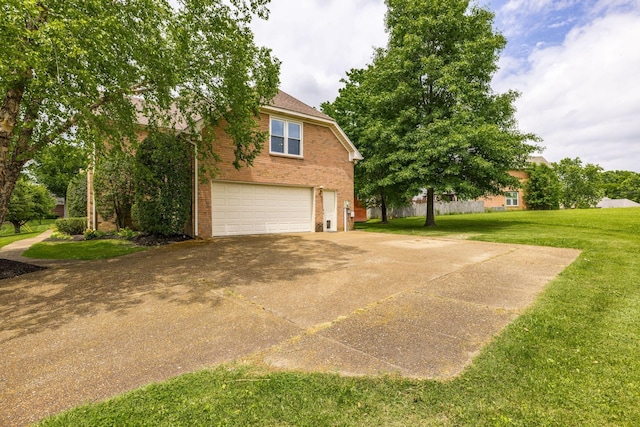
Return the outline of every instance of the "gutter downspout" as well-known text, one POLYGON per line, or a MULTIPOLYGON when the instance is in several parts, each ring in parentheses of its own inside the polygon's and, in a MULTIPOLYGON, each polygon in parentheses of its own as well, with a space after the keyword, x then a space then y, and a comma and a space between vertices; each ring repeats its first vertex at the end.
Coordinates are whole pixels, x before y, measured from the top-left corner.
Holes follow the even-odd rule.
POLYGON ((345 206, 343 210, 344 212, 344 217, 343 222, 344 228, 344 232, 347 232, 348 230, 347 213, 348 208, 345 206))
POLYGON ((199 177, 198 152, 198 148, 195 144, 195 159, 194 166, 195 164, 194 185, 194 211, 195 209, 194 216, 194 237, 198 237, 199 233, 199 211, 198 206, 199 177))

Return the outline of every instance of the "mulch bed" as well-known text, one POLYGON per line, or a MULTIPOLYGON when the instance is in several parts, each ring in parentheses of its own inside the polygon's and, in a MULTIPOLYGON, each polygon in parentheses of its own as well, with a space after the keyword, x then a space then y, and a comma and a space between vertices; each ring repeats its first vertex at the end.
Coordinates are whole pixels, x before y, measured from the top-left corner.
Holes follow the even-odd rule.
POLYGON ((176 242, 180 242, 193 239, 192 237, 185 235, 181 235, 163 236, 151 234, 140 234, 132 239, 132 242, 138 245, 145 246, 155 246, 164 245, 176 242))
POLYGON ((0 259, 0 280, 20 276, 20 275, 29 273, 45 269, 46 268, 30 264, 4 259, 0 259))

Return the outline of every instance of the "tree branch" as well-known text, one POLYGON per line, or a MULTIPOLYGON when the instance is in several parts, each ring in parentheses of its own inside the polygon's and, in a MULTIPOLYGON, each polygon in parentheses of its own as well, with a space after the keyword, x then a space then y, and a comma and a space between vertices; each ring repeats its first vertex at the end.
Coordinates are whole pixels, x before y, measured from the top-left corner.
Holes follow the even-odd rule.
MULTIPOLYGON (((97 101, 87 107, 86 110, 93 113, 94 112, 111 101, 115 96, 124 94, 128 92, 135 94, 139 94, 143 93, 147 90, 144 86, 144 83, 140 82, 132 86, 126 90, 121 90, 107 95, 102 92, 97 101)), ((43 139, 39 146, 40 147, 50 144, 57 138, 71 129, 83 117, 83 112, 79 111, 73 115, 63 123, 62 123, 53 131, 43 139)))

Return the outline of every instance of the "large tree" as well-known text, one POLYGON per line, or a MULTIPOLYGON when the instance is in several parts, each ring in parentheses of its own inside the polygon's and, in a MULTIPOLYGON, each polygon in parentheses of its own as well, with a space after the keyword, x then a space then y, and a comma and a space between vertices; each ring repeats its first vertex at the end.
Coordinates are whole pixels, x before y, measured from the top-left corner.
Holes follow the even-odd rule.
MULTIPOLYGON (((377 51, 371 66, 361 73, 350 73, 346 88, 351 84, 359 95, 367 99, 359 103, 366 106, 364 113, 370 116, 367 132, 361 130, 365 144, 377 150, 374 156, 382 162, 376 172, 383 171, 384 177, 379 182, 397 189, 404 188, 408 194, 417 194, 427 188, 428 200, 426 226, 435 225, 433 206, 435 193, 452 191, 464 198, 472 198, 520 185, 508 171, 523 167, 530 153, 540 148, 528 142, 538 141, 536 135, 520 133, 515 120, 513 103, 517 94, 511 91, 503 94, 494 93, 491 84, 500 52, 507 41, 493 29, 493 13, 469 4, 469 0, 387 0, 386 26, 389 36, 387 47, 377 51)), ((342 118, 337 114, 336 118, 342 126, 342 118)), ((349 91, 339 94, 352 96, 349 91)))
POLYGON ((561 192, 562 188, 557 174, 554 169, 544 164, 533 164, 528 168, 529 178, 524 185, 524 197, 528 208, 535 210, 554 210, 559 209, 560 205, 561 192))
POLYGON ((554 168, 558 175, 562 187, 561 194, 561 203, 564 208, 586 208, 595 207, 602 198, 604 194, 601 175, 602 169, 599 165, 593 164, 587 164, 583 166, 582 161, 579 157, 573 158, 564 158, 559 162, 553 164, 554 168))
POLYGON ((33 176, 38 183, 44 185, 53 194, 66 199, 67 195, 67 189, 71 181, 81 170, 86 168, 89 162, 89 157, 85 149, 81 146, 61 143, 47 146, 35 154, 33 161, 29 164, 28 169, 29 174, 33 176))
POLYGON ((347 73, 348 80, 342 80, 345 85, 340 91, 339 96, 331 103, 327 102, 322 104, 322 111, 334 118, 358 148, 364 159, 356 164, 354 171, 354 180, 355 192, 358 199, 364 201, 367 207, 380 207, 383 223, 388 223, 387 208, 406 204, 405 186, 391 175, 390 171, 402 170, 403 164, 397 150, 398 138, 385 124, 384 109, 377 108, 374 102, 374 96, 385 81, 379 80, 374 68, 371 66, 366 69, 354 69, 347 73))
MULTIPOLYGON (((277 91, 279 64, 268 50, 255 46, 249 25, 253 16, 267 18, 266 0, 179 0, 174 8, 165 0, 5 0, 1 6, 0 36, 0 223, 4 220, 12 191, 24 165, 45 147, 57 143, 106 143, 116 147, 123 141, 135 142, 136 125, 142 115, 149 127, 173 128, 188 125, 196 132, 195 123, 201 120, 206 124, 224 123, 236 146, 236 166, 250 164, 262 146, 264 134, 258 130, 255 118, 261 104, 270 100, 277 91)), ((195 139, 200 145, 199 156, 212 156, 209 134, 195 139)))
POLYGON ((617 170, 615 171, 606 171, 601 173, 603 191, 605 196, 612 199, 616 199, 625 198, 636 202, 640 202, 640 173, 629 171, 623 171, 617 170))

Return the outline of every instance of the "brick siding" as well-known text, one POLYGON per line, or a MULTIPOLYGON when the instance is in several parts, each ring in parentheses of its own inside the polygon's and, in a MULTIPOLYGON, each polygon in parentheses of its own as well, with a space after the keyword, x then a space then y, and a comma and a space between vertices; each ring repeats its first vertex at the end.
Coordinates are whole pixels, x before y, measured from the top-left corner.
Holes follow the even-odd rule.
MULTIPOLYGON (((323 216, 322 211, 322 191, 336 191, 338 216, 338 231, 344 230, 343 206, 346 200, 354 207, 353 188, 353 164, 349 159, 349 154, 328 126, 314 123, 303 122, 303 158, 292 158, 269 154, 269 143, 265 142, 262 151, 255 160, 252 167, 243 167, 239 170, 235 169, 232 164, 234 157, 232 140, 222 130, 224 123, 218 129, 212 130, 217 134, 213 149, 220 157, 220 162, 216 165, 219 172, 215 179, 220 181, 310 187, 314 187, 315 199, 315 213, 314 223, 321 228, 323 216)), ((212 221, 211 184, 200 182, 198 186, 198 236, 205 238, 212 237, 212 221)), ((269 131, 270 115, 262 113, 260 119, 260 127, 262 131, 269 131)), ((301 122, 300 118, 294 115, 288 118, 286 114, 280 114, 276 116, 301 122)), ((353 228, 353 220, 348 217, 348 229, 353 228)))

